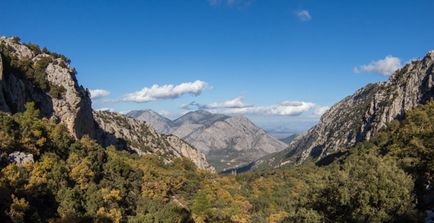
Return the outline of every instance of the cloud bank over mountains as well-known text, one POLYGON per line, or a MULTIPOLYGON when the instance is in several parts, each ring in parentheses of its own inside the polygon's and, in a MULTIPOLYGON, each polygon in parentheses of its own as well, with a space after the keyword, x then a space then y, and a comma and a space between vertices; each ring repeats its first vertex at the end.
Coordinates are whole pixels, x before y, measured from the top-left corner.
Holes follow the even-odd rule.
POLYGON ((297 101, 285 101, 278 104, 271 105, 265 106, 257 106, 245 103, 242 97, 238 97, 222 102, 216 102, 208 104, 201 104, 196 102, 192 102, 188 104, 181 106, 182 109, 187 110, 209 110, 216 113, 237 114, 260 115, 290 116, 298 116, 304 113, 310 112, 316 116, 320 116, 329 109, 327 108, 329 107, 316 105, 316 104, 311 102, 297 101))

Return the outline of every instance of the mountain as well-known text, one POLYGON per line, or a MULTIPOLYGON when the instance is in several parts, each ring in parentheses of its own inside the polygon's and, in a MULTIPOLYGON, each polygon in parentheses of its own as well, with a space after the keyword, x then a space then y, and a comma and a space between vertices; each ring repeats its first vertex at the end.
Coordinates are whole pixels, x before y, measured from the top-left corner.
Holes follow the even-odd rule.
POLYGON ((236 167, 242 164, 248 163, 265 155, 283 150, 287 145, 274 138, 267 134, 264 130, 259 128, 245 117, 239 116, 234 117, 221 114, 215 114, 202 110, 190 112, 169 123, 162 116, 150 115, 154 113, 149 111, 134 111, 127 114, 129 116, 146 122, 153 126, 152 122, 158 126, 170 126, 170 131, 162 133, 170 133, 179 137, 205 153, 209 162, 218 170, 222 170, 236 167), (163 123, 158 122, 163 119, 163 123))
POLYGON ((114 145, 119 148, 140 154, 152 153, 160 155, 162 159, 169 162, 178 157, 184 157, 190 159, 200 168, 212 170, 202 153, 183 141, 172 136, 162 136, 144 123, 113 113, 93 112, 89 91, 77 82, 75 69, 69 66, 69 60, 65 56, 42 49, 33 44, 22 44, 18 38, 12 37, 0 37, 0 111, 13 114, 25 111, 25 104, 31 101, 35 103, 42 116, 56 121, 66 126, 69 132, 74 138, 79 139, 86 135, 94 139, 104 146, 114 145))
POLYGON ((287 137, 280 139, 278 139, 286 144, 290 144, 298 135, 296 134, 292 134, 294 135, 291 135, 287 137))
POLYGON ((163 134, 167 134, 171 132, 173 125, 171 120, 163 116, 158 113, 151 110, 135 110, 137 111, 132 111, 128 113, 128 116, 133 117, 134 117, 139 120, 147 120, 147 123, 151 126, 158 132, 163 134))
POLYGON ((346 151, 357 143, 369 139, 389 123, 394 120, 403 118, 405 112, 425 103, 434 98, 434 51, 430 51, 428 54, 419 60, 413 61, 395 72, 387 81, 370 84, 358 90, 352 95, 347 97, 330 108, 321 118, 320 122, 306 133, 297 137, 290 145, 289 148, 276 154, 257 161, 256 164, 264 164, 274 166, 279 166, 290 163, 302 163, 308 160, 312 160, 316 161, 330 159, 346 151))

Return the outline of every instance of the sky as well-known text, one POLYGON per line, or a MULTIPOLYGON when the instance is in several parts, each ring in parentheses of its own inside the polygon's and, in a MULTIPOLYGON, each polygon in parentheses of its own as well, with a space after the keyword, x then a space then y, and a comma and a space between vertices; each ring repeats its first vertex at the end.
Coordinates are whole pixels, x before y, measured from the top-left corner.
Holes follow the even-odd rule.
POLYGON ((245 115, 263 128, 291 132, 301 132, 314 125, 329 107, 368 83, 387 80, 388 76, 412 59, 420 58, 434 48, 434 0, 365 0, 361 1, 313 0, 192 0, 185 1, 147 0, 140 1, 97 0, 1 0, 0 36, 19 36, 23 42, 31 42, 67 56, 78 71, 77 80, 91 91, 94 109, 108 109, 119 112, 141 109, 152 109, 171 118, 175 118, 191 110, 201 109, 234 115, 245 115))

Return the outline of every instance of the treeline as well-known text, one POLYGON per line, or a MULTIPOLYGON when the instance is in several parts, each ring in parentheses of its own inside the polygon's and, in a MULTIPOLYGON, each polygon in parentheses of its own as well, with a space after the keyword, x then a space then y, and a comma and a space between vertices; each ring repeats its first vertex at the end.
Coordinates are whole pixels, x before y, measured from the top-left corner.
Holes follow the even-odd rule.
POLYGON ((320 167, 310 162, 296 167, 290 166, 272 170, 264 170, 233 176, 220 176, 199 170, 188 160, 178 159, 171 163, 165 163, 157 157, 150 155, 140 157, 111 147, 103 148, 87 136, 78 141, 71 138, 64 127, 51 120, 40 117, 33 104, 27 104, 27 111, 21 114, 9 115, 0 112, 0 222, 202 222, 412 222, 417 222, 423 218, 424 210, 432 208, 432 200, 428 199, 432 193, 434 144, 434 101, 407 113, 403 120, 393 122, 373 139, 358 145, 347 154, 329 165, 320 167), (35 161, 21 164, 8 161, 9 155, 18 151, 33 155, 35 161))

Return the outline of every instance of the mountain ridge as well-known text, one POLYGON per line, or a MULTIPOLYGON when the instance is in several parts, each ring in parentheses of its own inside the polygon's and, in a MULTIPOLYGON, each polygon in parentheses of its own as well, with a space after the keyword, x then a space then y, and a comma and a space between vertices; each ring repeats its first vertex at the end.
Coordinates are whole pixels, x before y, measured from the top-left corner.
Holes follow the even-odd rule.
MULTIPOLYGON (((287 145, 267 134, 266 131, 258 127, 248 119, 242 116, 230 116, 222 114, 216 114, 203 110, 198 110, 187 113, 171 122, 172 129, 168 132, 181 138, 206 154, 208 161, 221 170, 238 166, 255 160, 265 155, 285 149, 287 145)), ((126 115, 144 121, 150 124, 157 121, 149 118, 154 117, 148 114, 153 112, 144 110, 140 113, 139 111, 132 111, 126 115)))

